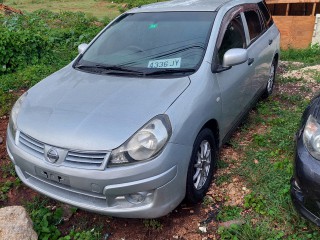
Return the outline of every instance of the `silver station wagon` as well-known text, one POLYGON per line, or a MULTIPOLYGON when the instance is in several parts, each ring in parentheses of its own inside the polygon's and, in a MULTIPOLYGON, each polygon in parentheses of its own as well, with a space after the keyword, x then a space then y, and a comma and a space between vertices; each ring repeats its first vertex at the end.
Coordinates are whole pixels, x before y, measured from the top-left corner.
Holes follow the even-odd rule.
POLYGON ((117 18, 98 34, 90 44, 81 44, 78 48, 79 54, 73 62, 45 79, 30 89, 13 106, 7 133, 7 151, 21 180, 28 186, 39 192, 57 200, 91 211, 112 216, 138 218, 154 218, 168 214, 185 198, 193 203, 201 202, 210 185, 218 158, 219 149, 228 139, 243 117, 261 97, 267 97, 272 93, 279 56, 280 35, 264 2, 256 0, 176 0, 139 7, 128 11, 117 18))

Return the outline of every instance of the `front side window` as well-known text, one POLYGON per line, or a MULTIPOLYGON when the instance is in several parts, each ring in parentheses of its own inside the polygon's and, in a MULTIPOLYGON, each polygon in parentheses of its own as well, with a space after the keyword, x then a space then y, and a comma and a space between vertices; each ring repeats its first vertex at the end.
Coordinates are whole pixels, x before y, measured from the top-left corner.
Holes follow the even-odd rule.
POLYGON ((249 10, 251 11, 244 12, 247 23, 249 32, 250 39, 251 43, 253 41, 261 34, 262 30, 263 30, 261 25, 259 16, 257 12, 253 10, 249 10))
POLYGON ((246 46, 246 42, 244 30, 243 25, 243 23, 240 15, 238 15, 233 19, 232 19, 228 25, 226 30, 218 52, 218 56, 220 65, 222 65, 223 57, 225 53, 229 50, 233 48, 245 48, 246 46))
POLYGON ((115 22, 102 33, 84 54, 78 62, 78 66, 115 66, 142 72, 143 73, 149 73, 157 69, 168 70, 179 69, 196 70, 201 63, 207 47, 208 38, 209 38, 216 12, 162 12, 160 13, 146 13, 126 14, 115 22))

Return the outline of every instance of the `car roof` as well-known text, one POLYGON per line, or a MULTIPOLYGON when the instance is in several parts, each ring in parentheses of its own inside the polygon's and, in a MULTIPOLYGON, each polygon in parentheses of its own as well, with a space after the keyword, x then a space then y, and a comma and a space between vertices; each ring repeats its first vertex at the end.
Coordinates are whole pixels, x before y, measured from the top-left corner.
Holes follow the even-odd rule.
POLYGON ((228 2, 232 2, 236 3, 241 1, 235 0, 172 0, 174 1, 169 1, 156 3, 142 6, 128 11, 128 13, 147 12, 155 12, 176 11, 216 11, 224 4, 228 2))

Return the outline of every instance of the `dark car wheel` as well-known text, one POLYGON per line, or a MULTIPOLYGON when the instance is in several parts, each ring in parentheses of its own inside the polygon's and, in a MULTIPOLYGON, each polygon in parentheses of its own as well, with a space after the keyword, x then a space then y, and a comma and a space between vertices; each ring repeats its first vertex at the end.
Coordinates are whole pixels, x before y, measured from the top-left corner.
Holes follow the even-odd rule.
POLYGON ((191 158, 188 170, 187 178, 186 197, 187 200, 192 203, 197 203, 201 201, 205 195, 209 187, 213 177, 214 168, 217 161, 217 153, 216 149, 215 140, 211 130, 207 129, 202 129, 198 135, 195 141, 191 158))
POLYGON ((263 99, 265 99, 269 97, 272 93, 274 88, 276 74, 277 64, 277 60, 274 58, 271 65, 269 72, 268 81, 264 92, 262 96, 263 99))

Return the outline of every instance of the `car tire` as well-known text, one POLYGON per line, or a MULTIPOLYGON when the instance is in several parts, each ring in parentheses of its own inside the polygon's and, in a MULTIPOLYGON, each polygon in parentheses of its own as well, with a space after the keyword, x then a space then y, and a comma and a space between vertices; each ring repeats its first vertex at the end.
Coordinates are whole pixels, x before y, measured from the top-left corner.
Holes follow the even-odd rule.
POLYGON ((217 151, 214 137, 212 131, 206 128, 201 130, 196 139, 194 143, 192 154, 189 165, 188 170, 187 177, 186 196, 186 200, 191 203, 197 203, 201 201, 204 197, 212 181, 213 175, 217 161, 217 151))
POLYGON ((265 90, 262 96, 263 99, 265 99, 269 97, 273 92, 274 87, 275 83, 276 76, 277 64, 277 60, 274 58, 270 67, 269 73, 268 80, 265 90))

